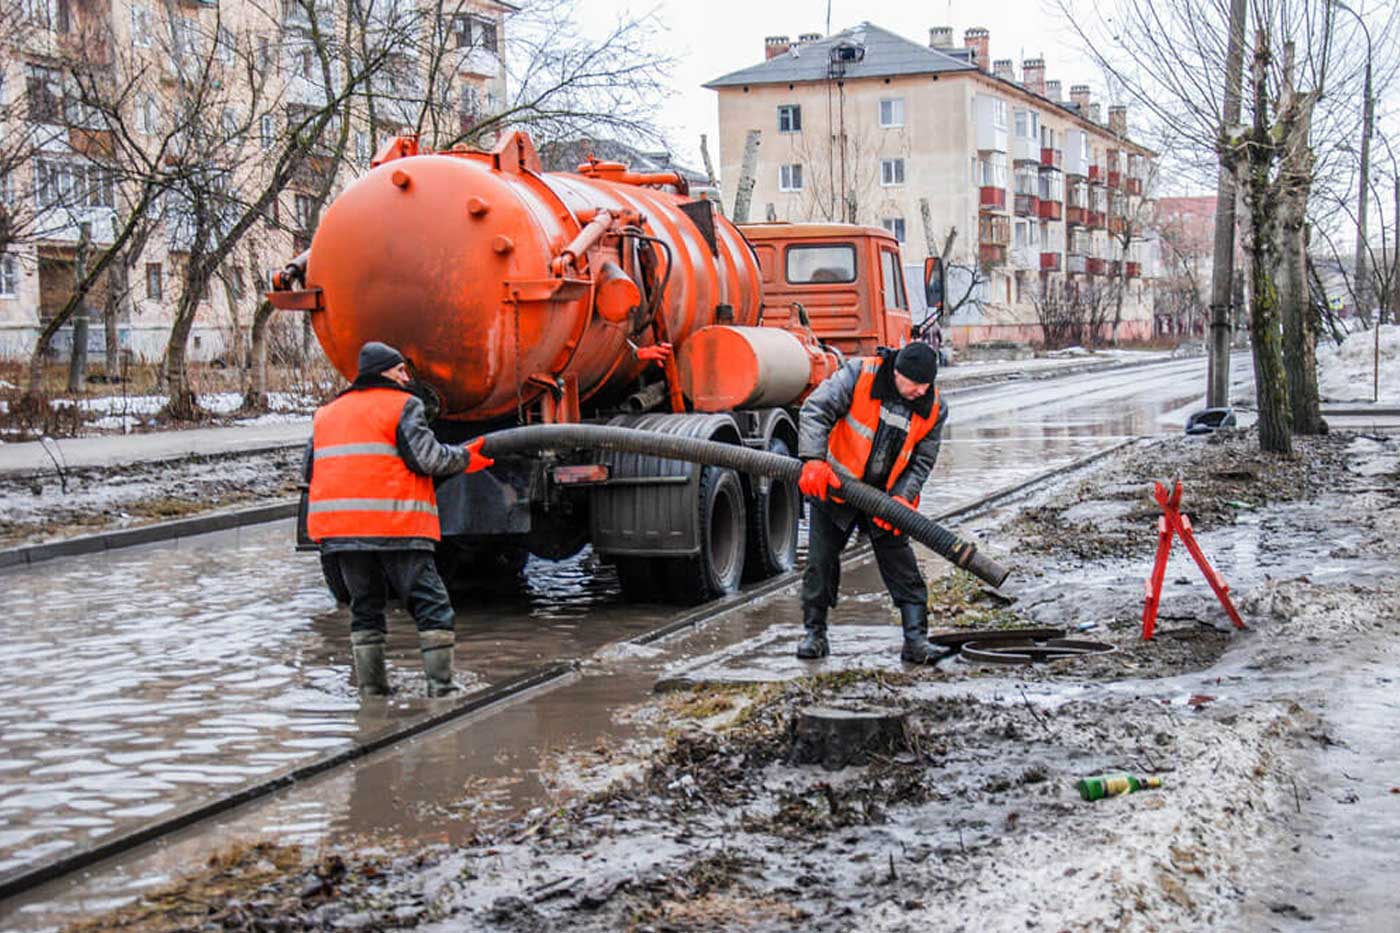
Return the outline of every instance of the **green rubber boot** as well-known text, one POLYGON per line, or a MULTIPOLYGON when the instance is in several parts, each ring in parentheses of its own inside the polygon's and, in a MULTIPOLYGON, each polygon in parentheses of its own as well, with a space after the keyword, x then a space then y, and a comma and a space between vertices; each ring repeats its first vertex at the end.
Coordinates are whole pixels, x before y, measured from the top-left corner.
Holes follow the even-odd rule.
POLYGON ((359 687, 360 698, 386 697, 389 693, 385 661, 385 634, 380 631, 366 630, 368 631, 353 631, 351 637, 354 666, 359 687))
POLYGON ((456 692, 458 688, 453 680, 453 654, 456 634, 451 630, 426 630, 419 633, 420 645, 427 685, 427 696, 432 697, 441 697, 456 692))

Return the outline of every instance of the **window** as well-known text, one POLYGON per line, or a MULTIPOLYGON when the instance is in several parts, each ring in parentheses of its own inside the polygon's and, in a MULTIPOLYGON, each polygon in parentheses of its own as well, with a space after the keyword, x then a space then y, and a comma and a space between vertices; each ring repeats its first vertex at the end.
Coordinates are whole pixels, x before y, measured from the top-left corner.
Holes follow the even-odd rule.
POLYGON ((789 192, 801 191, 803 187, 802 164, 787 164, 780 166, 779 191, 789 192))
POLYGON ((1027 232, 1027 224, 1018 220, 1014 225, 1014 233, 1013 244, 1016 249, 1023 249, 1028 245, 1027 232))
POLYGON ((63 113, 62 92, 63 85, 62 74, 60 69, 31 64, 27 66, 26 81, 26 91, 29 119, 34 122, 56 124, 61 122, 63 113))
POLYGON ((1019 138, 1028 139, 1034 141, 1040 137, 1039 117, 1035 111, 1017 109, 1015 113, 1015 135, 1019 138))
POLYGON ((998 98, 993 98, 992 103, 992 107, 993 123, 995 128, 1005 130, 1008 126, 1008 109, 1006 101, 998 98))
POLYGON ((265 69, 270 65, 272 57, 270 40, 268 36, 264 35, 258 37, 258 62, 260 67, 265 69))
POLYGON ((244 268, 240 265, 234 265, 231 271, 229 281, 229 290, 234 300, 241 300, 244 296, 244 289, 245 285, 244 274, 244 268))
POLYGON ((881 186, 892 186, 903 185, 905 181, 905 168, 903 159, 890 159, 881 161, 881 186))
POLYGON ((455 49, 469 48, 471 41, 470 17, 465 14, 456 14, 451 16, 447 26, 448 39, 450 46, 455 49))
POLYGON ((294 211, 296 227, 301 231, 309 232, 312 225, 312 216, 314 204, 314 199, 309 195, 298 193, 294 195, 294 211))
POLYGON ((191 18, 183 17, 177 21, 176 28, 174 32, 174 50, 177 56, 181 57, 188 56, 193 57, 199 55, 199 35, 197 22, 191 18))
POLYGON ((218 27, 216 42, 216 49, 219 60, 225 65, 230 65, 234 64, 236 41, 234 34, 226 27, 222 25, 218 27))
POLYGON ((224 108, 220 117, 220 129, 226 141, 236 141, 239 134, 239 121, 236 111, 231 108, 224 108))
POLYGON ((834 245, 793 245, 786 249, 786 279, 789 284, 846 283, 856 281, 856 256, 854 247, 848 244, 834 245))
POLYGON ((152 45, 151 11, 148 7, 133 5, 131 9, 131 41, 133 46, 147 48, 152 45))
POLYGON ((1042 127, 1041 132, 1041 144, 1042 148, 1052 149, 1056 149, 1055 131, 1049 127, 1042 127))
POLYGON ((155 135, 159 130, 159 117, 155 98, 149 94, 142 94, 137 99, 137 124, 139 132, 145 135, 155 135))
POLYGON ((980 185, 1005 188, 1007 184, 1007 166, 1005 153, 992 153, 987 159, 980 162, 980 185))
POLYGON ((778 107, 778 132, 801 132, 801 109, 799 105, 784 105, 778 107))
POLYGON ((880 126, 885 128, 900 127, 904 126, 904 98, 886 98, 879 101, 879 118, 880 126))
POLYGON ((882 224, 883 228, 893 234, 898 243, 904 243, 906 227, 904 218, 900 217, 886 218, 882 220, 882 224))
POLYGON ((23 19, 37 28, 51 29, 57 32, 67 32, 69 25, 69 10, 67 0, 22 0, 23 19))
POLYGON ((163 296, 162 291, 162 271, 160 263, 146 263, 146 297, 151 300, 161 300, 163 296))
POLYGON ((495 20, 479 17, 472 17, 472 25, 474 36, 474 45, 479 48, 488 49, 499 54, 497 26, 495 20))
POLYGON ((7 298, 18 298, 19 276, 19 264, 16 256, 7 253, 0 257, 0 297, 7 298))
POLYGON ((114 190, 112 173, 105 167, 93 164, 79 164, 61 161, 40 159, 35 162, 35 183, 37 202, 40 207, 65 206, 77 208, 88 207, 114 207, 114 190))
POLYGON ((366 164, 370 161, 369 141, 367 131, 360 130, 355 132, 355 150, 357 163, 366 164))
POLYGON ((301 50, 299 56, 299 73, 302 78, 310 80, 313 76, 313 53, 312 48, 308 47, 301 50))
POLYGON ((890 250, 881 250, 882 284, 885 308, 907 309, 907 304, 902 273, 898 260, 898 254, 890 250))
POLYGON ((259 123, 260 143, 261 148, 265 151, 271 148, 273 144, 275 136, 275 120, 272 114, 265 114, 260 117, 259 123))

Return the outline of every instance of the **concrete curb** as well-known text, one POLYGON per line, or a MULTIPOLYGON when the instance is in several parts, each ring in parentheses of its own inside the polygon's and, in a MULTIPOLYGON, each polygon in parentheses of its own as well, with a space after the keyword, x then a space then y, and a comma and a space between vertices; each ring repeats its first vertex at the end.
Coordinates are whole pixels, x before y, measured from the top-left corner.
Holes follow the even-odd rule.
MULTIPOLYGON (((304 450, 307 441, 303 439, 294 443, 284 443, 268 444, 236 450, 203 452, 197 451, 186 451, 166 456, 125 460, 118 463, 81 465, 67 467, 70 473, 85 470, 111 470, 139 466, 154 466, 186 460, 198 459, 210 461, 283 452, 291 450, 304 450)), ((34 475, 36 471, 31 468, 0 468, 0 478, 34 475)), ((45 461, 42 468, 37 471, 40 475, 58 475, 51 461, 45 461)))
POLYGON ((289 499, 235 510, 213 512, 169 521, 157 522, 137 527, 96 533, 51 542, 0 549, 0 570, 13 567, 24 567, 55 558, 92 554, 155 542, 175 540, 217 531, 280 520, 297 514, 299 499, 289 499))

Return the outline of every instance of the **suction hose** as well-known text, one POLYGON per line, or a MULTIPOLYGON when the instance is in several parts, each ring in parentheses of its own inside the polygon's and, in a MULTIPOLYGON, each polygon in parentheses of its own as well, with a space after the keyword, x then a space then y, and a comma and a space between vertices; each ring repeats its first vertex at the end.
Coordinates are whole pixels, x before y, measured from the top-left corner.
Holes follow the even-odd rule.
MULTIPOLYGON (((605 450, 650 455, 737 470, 744 473, 795 483, 801 471, 802 461, 782 455, 730 444, 621 427, 581 424, 534 425, 505 429, 485 435, 482 453, 494 458, 567 449, 605 450)), ((838 492, 845 503, 868 515, 882 519, 946 559, 998 588, 1011 571, 978 550, 977 545, 956 535, 933 520, 897 502, 874 487, 845 476, 838 492)))

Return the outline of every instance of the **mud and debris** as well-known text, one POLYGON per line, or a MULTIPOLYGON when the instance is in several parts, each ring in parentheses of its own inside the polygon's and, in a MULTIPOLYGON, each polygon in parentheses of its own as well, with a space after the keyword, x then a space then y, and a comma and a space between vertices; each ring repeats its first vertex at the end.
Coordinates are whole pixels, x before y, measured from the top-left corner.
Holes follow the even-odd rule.
MULTIPOLYGON (((241 910, 280 910, 231 918, 224 861, 175 888, 93 921, 105 929, 260 929, 703 930, 1126 929, 1362 927, 1396 897, 1384 883, 1352 891, 1357 872, 1393 878, 1398 856, 1376 847, 1346 855, 1338 838, 1363 829, 1383 839, 1400 832, 1400 809, 1364 771, 1400 766, 1392 729, 1384 729, 1400 638, 1400 443, 1346 434, 1298 440, 1294 459, 1262 457, 1248 431, 1208 439, 1172 438, 1132 448, 969 521, 968 532, 1006 547, 1025 570, 1014 586, 994 593, 954 575, 932 585, 934 626, 951 631, 1052 625, 1115 645, 1114 654, 1019 668, 949 661, 932 668, 860 670, 755 683, 707 683, 658 694, 618 715, 666 723, 657 743, 556 750, 542 766, 556 777, 549 803, 487 822, 470 844, 392 856, 346 846, 271 863, 276 872, 252 872, 254 896, 238 898, 241 910), (1249 630, 1235 633, 1195 565, 1178 549, 1169 566, 1156 640, 1140 640, 1143 583, 1157 539, 1150 481, 1181 476, 1200 545, 1227 579, 1249 630), (904 717, 906 742, 843 768, 791 764, 794 718, 814 705, 843 709, 882 708, 904 717), (1118 771, 1163 777, 1162 790, 1086 803, 1073 788, 1081 776, 1118 771)), ((490 800, 490 787, 469 786, 469 797, 490 800)))
POLYGON ((54 468, 35 475, 0 475, 0 547, 28 544, 94 532, 127 528, 221 509, 283 500, 296 496, 303 451, 299 447, 245 454, 187 457, 171 460, 104 467, 54 468))

